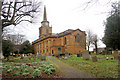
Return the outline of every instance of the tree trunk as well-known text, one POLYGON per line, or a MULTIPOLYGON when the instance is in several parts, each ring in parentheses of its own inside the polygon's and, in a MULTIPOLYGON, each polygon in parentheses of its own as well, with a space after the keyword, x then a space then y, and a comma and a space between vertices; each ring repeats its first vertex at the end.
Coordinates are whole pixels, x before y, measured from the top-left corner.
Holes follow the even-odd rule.
POLYGON ((98 54, 97 42, 96 41, 95 46, 96 54, 98 54))
POLYGON ((89 45, 88 47, 88 52, 89 50, 89 45))
POLYGON ((1 59, 5 58, 3 57, 2 48, 2 25, 1 14, 2 2, 1 0, 0 2, 0 59, 1 59))

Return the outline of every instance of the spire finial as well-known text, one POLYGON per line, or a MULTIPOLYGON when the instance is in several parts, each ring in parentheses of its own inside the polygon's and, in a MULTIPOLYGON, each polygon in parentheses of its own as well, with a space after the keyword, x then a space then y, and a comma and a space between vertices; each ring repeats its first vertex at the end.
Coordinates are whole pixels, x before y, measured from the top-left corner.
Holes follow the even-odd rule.
POLYGON ((43 21, 47 21, 46 9, 46 6, 44 4, 44 10, 43 21))

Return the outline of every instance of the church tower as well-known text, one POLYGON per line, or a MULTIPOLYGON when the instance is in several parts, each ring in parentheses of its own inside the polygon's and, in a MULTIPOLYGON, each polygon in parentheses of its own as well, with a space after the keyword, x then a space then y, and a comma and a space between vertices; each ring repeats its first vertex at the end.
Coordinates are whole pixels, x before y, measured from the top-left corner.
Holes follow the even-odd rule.
POLYGON ((47 21, 47 18, 46 7, 44 6, 43 21, 41 23, 41 27, 39 29, 39 38, 53 34, 52 33, 52 27, 49 26, 49 21, 47 21))

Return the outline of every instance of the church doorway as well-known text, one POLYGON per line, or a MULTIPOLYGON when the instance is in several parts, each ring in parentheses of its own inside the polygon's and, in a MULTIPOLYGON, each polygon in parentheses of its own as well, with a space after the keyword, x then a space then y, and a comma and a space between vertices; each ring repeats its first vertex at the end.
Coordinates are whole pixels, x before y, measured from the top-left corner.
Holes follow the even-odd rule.
POLYGON ((54 51, 52 49, 52 54, 54 54, 54 51))

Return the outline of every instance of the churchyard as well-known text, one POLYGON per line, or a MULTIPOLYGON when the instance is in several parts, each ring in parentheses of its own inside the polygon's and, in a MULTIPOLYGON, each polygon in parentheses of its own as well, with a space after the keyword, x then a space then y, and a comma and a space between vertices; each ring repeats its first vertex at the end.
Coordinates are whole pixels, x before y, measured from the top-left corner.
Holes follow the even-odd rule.
MULTIPOLYGON (((42 57, 38 55, 37 56, 33 55, 29 56, 24 56, 21 60, 21 57, 19 56, 16 57, 10 56, 8 62, 7 59, 3 59, 2 63, 0 63, 0 68, 2 72, 2 77, 5 78, 62 78, 61 74, 59 74, 59 71, 63 71, 59 68, 57 67, 60 67, 53 62, 49 60, 47 56, 42 56, 42 57)), ((84 55, 71 55, 67 54, 58 57, 52 56, 51 57, 74 68, 79 70, 90 76, 92 76, 94 78, 118 78, 118 69, 120 69, 120 67, 118 67, 118 59, 114 59, 114 56, 112 54, 108 55, 103 55, 99 54, 95 55, 89 55, 88 53, 84 52, 84 55)))
POLYGON ((69 55, 67 60, 64 58, 60 58, 54 57, 52 58, 58 59, 58 60, 71 66, 84 72, 89 75, 90 75, 94 78, 118 78, 118 68, 120 71, 120 67, 118 67, 118 60, 114 59, 114 57, 111 53, 111 55, 99 55, 101 54, 97 55, 89 55, 89 54, 84 56, 80 57, 82 56, 73 55, 69 55))
POLYGON ((30 56, 26 57, 28 56, 22 58, 24 59, 21 59, 21 57, 11 57, 10 60, 7 61, 7 59, 5 59, 1 62, 3 63, 0 63, 0 68, 2 72, 2 78, 58 78, 61 76, 57 75, 55 66, 49 62, 47 58, 45 59, 47 60, 41 60, 41 59, 40 55, 39 57, 30 57, 32 56, 28 57, 30 56))

